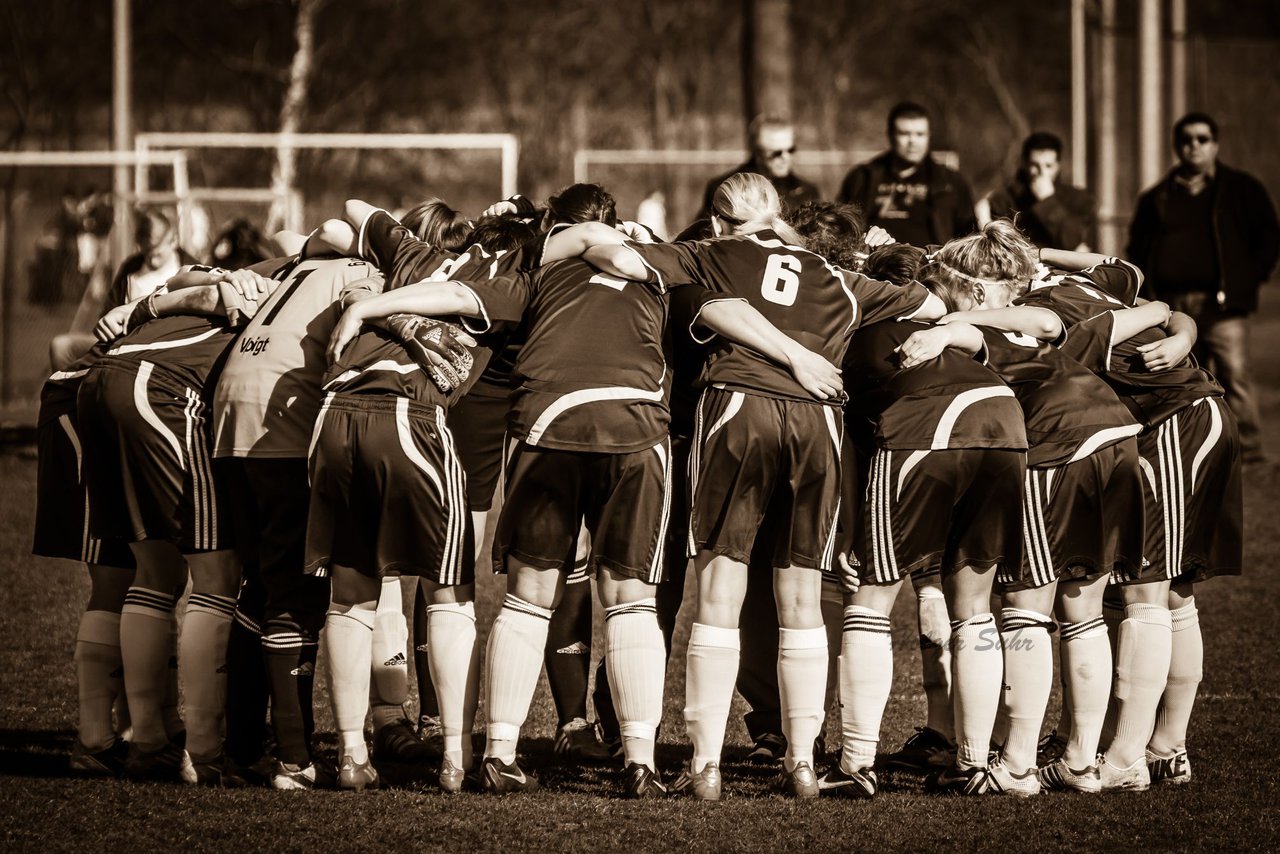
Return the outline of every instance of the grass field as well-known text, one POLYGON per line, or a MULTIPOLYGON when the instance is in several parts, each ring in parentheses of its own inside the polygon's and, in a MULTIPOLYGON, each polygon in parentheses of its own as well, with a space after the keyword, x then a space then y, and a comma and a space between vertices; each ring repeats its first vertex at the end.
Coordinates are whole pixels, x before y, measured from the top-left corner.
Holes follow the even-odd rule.
MULTIPOLYGON (((889 775, 874 802, 794 802, 769 793, 770 774, 745 764, 746 734, 735 717, 726 762, 726 800, 711 805, 682 800, 637 803, 620 800, 613 771, 561 769, 550 755, 555 721, 544 682, 525 732, 524 752, 547 786, 542 794, 499 799, 475 795, 447 797, 426 787, 391 789, 359 795, 331 792, 294 795, 264 790, 223 791, 71 778, 66 768, 77 714, 72 654, 76 623, 87 593, 87 577, 78 565, 28 556, 36 466, 32 448, 0 450, 0 815, 0 847, 7 849, 227 849, 336 850, 384 848, 471 850, 765 850, 936 849, 1075 850, 1276 850, 1280 845, 1280 781, 1275 758, 1280 749, 1280 663, 1271 622, 1280 575, 1275 555, 1280 548, 1280 468, 1246 470, 1246 576, 1207 583, 1198 596, 1206 647, 1205 676, 1189 743, 1195 778, 1190 786, 1106 797, 1047 795, 1026 802, 1005 798, 962 799, 925 796, 916 777, 889 775)), ((882 745, 898 746, 924 716, 914 629, 904 598, 895 617, 896 673, 882 745)), ((1272 298, 1257 326, 1254 340, 1266 421, 1280 425, 1280 303, 1272 298)), ((669 774, 687 754, 680 717, 686 619, 673 656, 658 760, 669 774)), ((481 579, 480 626, 490 623, 500 603, 498 583, 481 579)), ((321 709, 321 739, 332 752, 331 717, 321 709)))

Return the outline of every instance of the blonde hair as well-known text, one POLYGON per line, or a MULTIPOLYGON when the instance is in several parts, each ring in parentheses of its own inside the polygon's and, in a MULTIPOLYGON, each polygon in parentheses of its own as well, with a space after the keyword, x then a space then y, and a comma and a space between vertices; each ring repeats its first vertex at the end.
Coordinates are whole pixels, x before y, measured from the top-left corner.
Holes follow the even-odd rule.
POLYGON ((976 233, 951 240, 933 254, 928 265, 922 271, 921 281, 953 309, 957 295, 973 297, 976 287, 1004 285, 1015 299, 1025 293, 1036 270, 1037 252, 1030 240, 1008 219, 997 219, 989 223, 976 233))
POLYGON ((804 246, 803 240, 793 228, 780 218, 781 206, 777 191, 765 177, 756 173, 733 173, 719 185, 713 196, 712 213, 731 226, 735 234, 747 234, 765 229, 773 230, 785 243, 804 246))

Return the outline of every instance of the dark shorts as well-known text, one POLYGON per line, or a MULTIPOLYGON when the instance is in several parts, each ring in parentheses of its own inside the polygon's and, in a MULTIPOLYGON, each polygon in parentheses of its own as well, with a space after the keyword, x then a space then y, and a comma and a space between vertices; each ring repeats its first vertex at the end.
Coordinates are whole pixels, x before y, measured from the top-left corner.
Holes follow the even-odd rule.
POLYGON ((511 443, 505 494, 495 537, 495 553, 502 571, 508 570, 513 562, 542 569, 560 569, 566 572, 573 568, 577 537, 583 523, 592 537, 591 571, 603 568, 656 585, 663 577, 663 549, 669 517, 672 475, 669 441, 665 441, 642 451, 619 454, 577 452, 539 448, 520 441, 511 443))
POLYGON ((199 393, 145 361, 136 365, 96 364, 84 379, 78 397, 79 422, 90 502, 90 523, 93 536, 130 542, 154 539, 174 542, 187 552, 220 550, 231 546, 230 531, 224 531, 225 497, 211 466, 211 442, 204 413, 206 407, 199 393))
POLYGON ((1200 581, 1218 575, 1240 575, 1243 562, 1243 508, 1240 443, 1235 419, 1221 397, 1206 397, 1187 407, 1137 438, 1146 496, 1147 533, 1145 555, 1155 575, 1181 582, 1200 581))
POLYGON ((63 394, 42 399, 37 428, 37 497, 32 554, 80 561, 90 564, 133 569, 136 563, 127 542, 118 539, 102 540, 92 535, 89 522, 89 500, 83 477, 83 457, 77 411, 76 384, 61 383, 63 394))
POLYGON ((470 511, 483 512, 491 509, 495 492, 502 472, 504 439, 506 435, 509 398, 473 392, 460 399, 449 411, 448 420, 467 479, 467 499, 470 511))
POLYGON ((880 450, 873 457, 866 493, 861 544, 857 551, 863 556, 862 581, 888 585, 918 572, 940 571, 944 577, 967 565, 982 569, 996 567, 1011 584, 1022 580, 1022 503, 1026 458, 1024 451, 983 449, 919 450, 880 450))
POLYGON ((1025 476, 1023 529, 1024 551, 1024 570, 1021 582, 1011 583, 1003 574, 997 580, 1005 590, 1033 589, 1061 580, 1110 576, 1117 584, 1152 579, 1152 570, 1144 566, 1145 510, 1136 438, 1129 438, 1062 466, 1028 469, 1025 476))
POLYGON ((442 407, 428 407, 402 397, 337 394, 327 398, 318 419, 310 462, 311 490, 305 566, 308 572, 320 573, 332 565, 346 566, 372 577, 394 574, 418 576, 441 585, 470 584, 474 579, 473 548, 463 469, 442 407))
POLYGON ((690 556, 705 550, 748 564, 757 535, 767 532, 774 545, 772 558, 774 567, 831 568, 836 544, 836 522, 840 500, 842 420, 838 410, 820 404, 786 400, 708 387, 699 401, 690 469, 691 515, 690 556))

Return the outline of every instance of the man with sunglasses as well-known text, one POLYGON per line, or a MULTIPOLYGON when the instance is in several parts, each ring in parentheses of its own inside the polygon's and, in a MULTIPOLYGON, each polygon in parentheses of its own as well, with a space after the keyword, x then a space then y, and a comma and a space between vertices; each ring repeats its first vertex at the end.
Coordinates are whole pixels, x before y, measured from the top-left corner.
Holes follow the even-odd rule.
POLYGON ((1196 354, 1226 390, 1226 402, 1237 419, 1244 462, 1265 462, 1257 398, 1248 362, 1248 316, 1258 308, 1258 287, 1268 279, 1280 254, 1280 227, 1274 206, 1262 184, 1252 176, 1218 161, 1218 125, 1210 115, 1194 112, 1181 117, 1173 126, 1173 144, 1178 163, 1164 179, 1140 197, 1130 228, 1128 257, 1144 271, 1152 295, 1197 320, 1199 337, 1196 354))
POLYGON ((714 192, 729 175, 743 172, 759 174, 767 178, 778 193, 784 217, 808 202, 821 200, 821 195, 816 185, 795 175, 793 169, 796 149, 794 127, 790 121, 777 115, 765 114, 754 118, 748 128, 749 143, 752 150, 751 158, 736 168, 711 180, 706 186, 702 216, 709 216, 714 192))

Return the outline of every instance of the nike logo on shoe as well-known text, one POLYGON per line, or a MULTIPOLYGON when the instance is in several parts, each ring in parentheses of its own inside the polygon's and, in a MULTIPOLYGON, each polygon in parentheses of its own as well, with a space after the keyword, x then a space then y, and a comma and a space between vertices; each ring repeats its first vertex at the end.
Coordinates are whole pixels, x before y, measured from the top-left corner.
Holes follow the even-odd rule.
POLYGON ((516 768, 516 774, 505 770, 499 770, 499 776, 505 777, 523 785, 527 782, 526 776, 522 769, 516 768))

